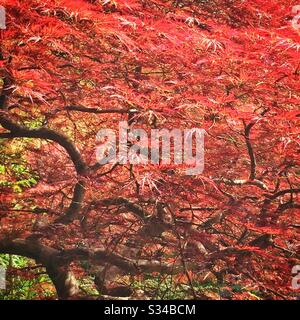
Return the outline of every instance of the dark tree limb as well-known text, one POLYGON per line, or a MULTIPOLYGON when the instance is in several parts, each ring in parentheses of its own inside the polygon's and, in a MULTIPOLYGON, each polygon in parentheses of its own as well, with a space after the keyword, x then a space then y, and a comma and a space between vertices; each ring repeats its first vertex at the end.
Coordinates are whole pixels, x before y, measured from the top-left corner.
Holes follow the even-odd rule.
MULTIPOLYGON (((252 144, 250 136, 251 130, 256 123, 257 123, 259 119, 258 120, 252 121, 248 124, 246 125, 244 121, 244 127, 245 127, 244 131, 244 135, 248 152, 250 159, 250 171, 249 180, 253 180, 256 179, 256 159, 252 144)), ((269 110, 270 109, 265 109, 260 115, 261 117, 265 115, 269 110)))
POLYGON ((244 134, 247 148, 250 159, 250 173, 249 178, 250 180, 254 180, 256 176, 256 160, 250 137, 250 133, 252 128, 255 124, 257 122, 251 122, 251 123, 245 126, 244 134))
POLYGON ((62 265, 57 258, 59 251, 50 247, 46 246, 34 241, 30 242, 25 240, 2 240, 0 243, 0 251, 1 253, 18 255, 27 257, 33 259, 38 263, 41 263, 46 269, 47 273, 52 281, 56 289, 58 298, 61 299, 67 299, 78 294, 79 292, 78 288, 77 283, 73 275, 68 269, 68 264, 62 265))
MULTIPOLYGON (((267 212, 269 206, 272 202, 278 198, 287 194, 300 193, 300 188, 291 188, 293 189, 288 189, 282 190, 270 195, 266 195, 266 198, 263 203, 261 211, 261 215, 265 215, 267 212)), ((288 207, 286 206, 280 207, 276 210, 281 209, 288 209, 289 207, 293 208, 293 207, 297 208, 299 206, 297 205, 294 206, 292 205, 288 206, 288 207)))
POLYGON ((55 223, 69 224, 70 223, 77 218, 82 208, 83 201, 85 193, 85 182, 81 179, 75 186, 71 203, 64 215, 56 219, 55 223))
MULTIPOLYGON (((0 138, 37 138, 44 139, 56 142, 65 149, 73 164, 78 175, 86 175, 89 169, 75 145, 66 136, 51 129, 44 127, 36 129, 30 129, 16 123, 9 119, 6 108, 7 106, 7 97, 11 91, 10 87, 12 79, 8 74, 4 78, 4 85, 0 97, 0 125, 10 132, 4 133, 0 133, 0 138)), ((84 181, 80 180, 75 186, 71 203, 64 216, 59 219, 60 222, 69 223, 73 221, 78 215, 81 209, 85 192, 84 181)))
POLYGON ((10 131, 11 132, 5 133, 1 133, 0 138, 36 138, 50 140, 55 142, 62 146, 67 152, 73 163, 78 174, 85 174, 87 171, 87 166, 76 147, 67 137, 62 134, 50 129, 44 127, 37 129, 29 129, 23 126, 17 124, 8 119, 2 114, 0 114, 0 123, 2 127, 10 131))
POLYGON ((151 216, 149 213, 145 212, 145 210, 140 206, 129 200, 125 198, 119 197, 120 198, 105 199, 98 201, 104 205, 108 206, 111 205, 118 205, 123 206, 127 209, 133 213, 139 218, 144 221, 148 220, 151 216))
POLYGON ((179 210, 180 212, 189 211, 213 211, 218 210, 218 208, 210 207, 187 207, 185 208, 180 208, 179 210))
POLYGON ((83 112, 88 113, 100 114, 117 113, 122 114, 126 114, 131 110, 127 109, 104 109, 92 107, 87 107, 76 105, 69 105, 64 108, 64 110, 73 111, 83 112))

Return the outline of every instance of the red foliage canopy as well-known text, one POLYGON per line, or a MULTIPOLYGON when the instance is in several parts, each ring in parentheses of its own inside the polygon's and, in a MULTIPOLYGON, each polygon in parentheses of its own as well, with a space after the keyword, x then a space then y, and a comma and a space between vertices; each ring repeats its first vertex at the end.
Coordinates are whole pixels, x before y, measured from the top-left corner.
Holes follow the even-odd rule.
MULTIPOLYGON (((1 0, 1 4, 6 8, 7 28, 1 31, 0 74, 1 93, 0 134, 1 163, 5 169, 0 171, 0 179, 9 182, 0 184, 0 253, 12 253, 31 257, 45 265, 60 297, 80 296, 75 283, 65 282, 71 271, 78 276, 79 261, 88 260, 92 267, 80 270, 86 274, 97 274, 95 266, 108 264, 135 275, 147 272, 176 273, 189 284, 189 292, 197 298, 193 283, 210 272, 216 280, 233 286, 237 282, 257 288, 262 292, 264 298, 294 298, 295 292, 290 289, 292 267, 299 262, 300 160, 299 119, 300 67, 299 58, 300 42, 299 31, 292 27, 292 8, 298 1, 226 0, 199 1, 179 0, 76 0, 19 1, 1 0), (137 110, 130 126, 149 130, 153 128, 205 128, 205 169, 201 175, 187 176, 183 165, 97 165, 95 153, 97 131, 102 128, 118 128, 119 121, 127 121, 131 109, 137 110), (21 173, 11 169, 18 163, 24 167, 21 173)), ((242 298, 236 293, 232 292, 232 298, 242 298)))

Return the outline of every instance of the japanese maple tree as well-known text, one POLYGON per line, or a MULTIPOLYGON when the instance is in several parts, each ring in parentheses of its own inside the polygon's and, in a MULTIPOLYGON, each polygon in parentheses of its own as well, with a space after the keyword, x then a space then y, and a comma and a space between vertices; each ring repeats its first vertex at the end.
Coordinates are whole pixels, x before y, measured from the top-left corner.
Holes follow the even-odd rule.
MULTIPOLYGON (((292 26, 294 0, 271 1, 253 0, 196 0, 45 0, 0 0, 6 11, 6 29, 1 30, 0 65, 0 252, 32 258, 43 266, 55 286, 58 298, 65 299, 89 296, 78 285, 78 279, 91 276, 100 295, 135 295, 130 285, 137 279, 143 281, 146 275, 174 275, 174 283, 183 285, 187 298, 218 299, 196 286, 208 279, 217 284, 226 284, 226 299, 252 299, 255 290, 261 299, 293 299, 297 292, 291 289, 291 269, 299 263, 300 175, 299 105, 300 85, 300 31, 292 26), (142 164, 136 165, 113 163, 102 165, 96 161, 97 133, 100 128, 118 129, 119 121, 127 121, 130 128, 154 129, 205 128, 205 167, 201 175, 186 175, 186 165, 142 164), (236 284, 248 290, 234 290, 236 284)), ((153 292, 145 290, 144 294, 153 298, 153 292)))

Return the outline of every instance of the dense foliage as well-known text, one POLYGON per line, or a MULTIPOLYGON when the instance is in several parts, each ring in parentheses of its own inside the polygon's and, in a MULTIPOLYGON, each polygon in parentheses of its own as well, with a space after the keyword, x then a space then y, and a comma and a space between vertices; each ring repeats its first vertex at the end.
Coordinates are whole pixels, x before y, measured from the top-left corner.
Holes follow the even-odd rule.
POLYGON ((0 77, 0 250, 2 256, 0 263, 9 267, 8 273, 22 284, 11 284, 6 294, 1 291, 1 298, 54 298, 56 292, 59 298, 142 295, 152 298, 241 299, 295 299, 297 291, 291 289, 291 268, 299 263, 300 175, 299 104, 300 86, 299 31, 292 26, 294 0, 269 1, 257 0, 45 0, 0 0, 6 11, 7 29, 1 30, 0 77), (185 174, 186 165, 143 165, 97 164, 95 153, 97 131, 102 128, 118 129, 119 121, 127 121, 132 128, 176 128, 183 129, 195 127, 205 129, 205 167, 202 174, 191 176, 185 174), (29 278, 31 282, 27 290, 20 289, 29 278))

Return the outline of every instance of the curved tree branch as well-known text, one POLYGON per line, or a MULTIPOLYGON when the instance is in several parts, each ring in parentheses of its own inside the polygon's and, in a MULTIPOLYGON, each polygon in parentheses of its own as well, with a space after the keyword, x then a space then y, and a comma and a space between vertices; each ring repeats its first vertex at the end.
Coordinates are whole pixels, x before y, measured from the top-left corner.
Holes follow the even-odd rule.
POLYGON ((250 133, 252 128, 255 124, 257 122, 251 122, 251 123, 245 126, 245 129, 244 134, 247 148, 250 159, 250 173, 249 178, 250 180, 254 180, 256 176, 256 160, 254 152, 250 138, 250 133))
POLYGON ((100 114, 117 113, 122 114, 126 114, 131 110, 127 109, 104 109, 92 107, 87 107, 76 105, 69 105, 64 108, 64 110, 73 111, 83 112, 88 113, 100 114))
MULTIPOLYGON (((272 202, 278 198, 287 194, 300 193, 300 188, 295 188, 293 189, 287 189, 279 191, 271 195, 266 195, 266 198, 263 203, 261 211, 261 215, 265 215, 267 212, 269 206, 272 202)), ((277 210, 281 208, 279 206, 279 208, 277 210)), ((298 207, 296 206, 295 206, 296 208, 298 207)), ((291 207, 293 207, 292 205, 291 207)))
MULTIPOLYGON (((249 180, 253 180, 256 179, 256 159, 252 144, 250 136, 251 130, 256 123, 261 119, 259 118, 255 120, 246 125, 244 121, 244 127, 245 127, 244 131, 244 135, 248 152, 250 159, 250 171, 249 180)), ((260 115, 262 118, 269 110, 269 109, 265 109, 260 115)))
POLYGON ((67 137, 62 134, 50 129, 44 127, 37 129, 29 129, 23 126, 17 124, 6 118, 2 113, 0 116, 0 123, 2 127, 10 131, 11 132, 5 133, 1 133, 0 138, 37 138, 49 140, 56 142, 64 148, 67 152, 73 163, 78 174, 85 174, 87 171, 87 166, 76 147, 74 145, 67 137))
MULTIPOLYGON (((54 141, 64 148, 72 161, 78 175, 85 175, 88 171, 88 167, 74 144, 66 136, 51 129, 43 127, 36 129, 29 129, 10 120, 6 115, 7 110, 5 110, 7 95, 9 92, 9 84, 11 80, 6 76, 4 79, 4 86, 0 98, 0 125, 11 132, 6 133, 0 133, 0 138, 39 138, 54 141)), ((77 217, 81 209, 85 191, 85 182, 82 180, 75 185, 72 201, 64 216, 58 219, 59 222, 64 223, 70 223, 77 217)))
POLYGON ((56 289, 58 298, 61 299, 67 299, 79 293, 78 287, 75 279, 71 272, 68 269, 68 265, 66 264, 62 265, 57 258, 59 251, 52 248, 33 241, 20 240, 4 240, 0 241, 0 253, 13 254, 27 257, 33 259, 38 263, 40 263, 45 266, 46 270, 56 289))
POLYGON ((84 197, 85 193, 85 181, 81 180, 80 179, 75 186, 71 203, 65 214, 57 219, 56 219, 55 223, 59 223, 66 224, 71 223, 73 220, 77 218, 81 210, 84 197))
POLYGON ((139 218, 144 221, 148 220, 151 216, 151 214, 146 212, 142 207, 129 200, 125 198, 119 197, 120 198, 104 199, 99 201, 99 203, 103 203, 102 204, 107 206, 112 205, 121 205, 125 207, 125 208, 133 213, 139 218))

